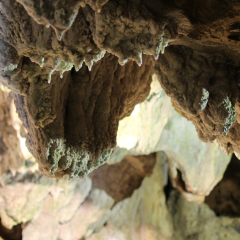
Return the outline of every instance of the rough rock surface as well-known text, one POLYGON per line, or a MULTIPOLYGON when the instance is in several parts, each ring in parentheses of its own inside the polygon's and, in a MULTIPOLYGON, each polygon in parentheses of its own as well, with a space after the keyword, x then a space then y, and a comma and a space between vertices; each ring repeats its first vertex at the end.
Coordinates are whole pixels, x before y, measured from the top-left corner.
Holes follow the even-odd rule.
MULTIPOLYGON (((6 124, 9 118, 8 103, 0 105, 3 112, 0 119, 0 150, 2 170, 11 169, 2 177, 0 196, 0 218, 5 232, 21 222, 27 223, 23 229, 23 239, 56 239, 60 240, 95 239, 163 239, 167 240, 206 239, 239 239, 240 219, 217 218, 206 204, 189 203, 176 191, 171 193, 167 206, 163 189, 167 182, 167 160, 172 183, 190 200, 202 201, 222 176, 230 157, 223 156, 215 146, 209 143, 214 141, 227 154, 234 153, 240 158, 239 136, 240 112, 239 90, 240 80, 240 4, 238 0, 52 0, 1 0, 0 5, 0 82, 15 92, 15 101, 20 117, 28 131, 27 145, 39 164, 40 171, 48 178, 77 177, 84 177, 95 168, 107 161, 116 145, 118 122, 133 111, 134 126, 118 145, 126 148, 115 153, 113 157, 126 160, 111 166, 104 166, 91 176, 94 182, 88 176, 83 180, 76 179, 69 182, 43 178, 42 174, 26 172, 14 174, 14 159, 21 163, 21 157, 15 154, 19 144, 17 137, 20 133, 20 125, 10 121, 6 124), (163 90, 171 97, 174 108, 195 125, 199 138, 208 144, 200 143, 192 133, 194 127, 184 119, 175 121, 170 100, 162 101, 164 95, 157 93, 149 96, 142 108, 133 106, 147 99, 153 67, 163 90), (157 153, 157 160, 153 171, 140 157, 131 156, 162 150, 166 151, 157 153), (156 116, 151 118, 148 130, 150 135, 142 134, 140 130, 147 125, 147 120, 138 121, 139 114, 152 116, 150 111, 155 111, 156 116), (99 180, 100 171, 107 175, 99 180), (116 187, 128 183, 128 188, 116 187), (8 142, 11 130, 14 137, 8 142), (17 130, 12 131, 11 123, 17 130), (118 176, 114 175, 119 167, 118 176)), ((231 203, 221 200, 229 195, 224 186, 238 187, 237 183, 233 185, 227 172, 223 181, 217 186, 209 197, 213 208, 218 214, 225 213, 226 208, 238 215, 236 196, 230 193, 231 203), (217 195, 218 202, 210 199, 217 195)))
POLYGON ((120 121, 117 136, 118 147, 110 159, 109 163, 121 161, 126 154, 147 154, 151 152, 164 151, 168 158, 169 173, 173 186, 178 188, 188 200, 194 201, 203 202, 205 197, 221 179, 232 155, 227 156, 213 143, 204 143, 199 140, 193 124, 182 117, 172 108, 171 100, 161 88, 155 76, 151 87, 151 91, 146 101, 136 106, 132 114, 120 121))
MULTIPOLYGON (((0 211, 1 221, 4 228, 9 229, 21 223, 22 223, 22 232, 23 240, 30 239, 57 239, 68 240, 78 239, 92 232, 92 228, 97 228, 95 222, 99 222, 110 210, 116 203, 131 196, 135 189, 139 188, 145 176, 151 176, 156 159, 155 153, 148 156, 142 156, 134 157, 134 160, 127 159, 119 164, 111 165, 109 171, 109 177, 112 174, 116 176, 114 184, 110 177, 103 178, 99 184, 97 176, 104 173, 102 169, 109 167, 105 165, 97 169, 91 174, 92 180, 88 177, 84 179, 72 179, 68 181, 64 178, 63 180, 47 179, 38 172, 31 172, 37 164, 33 164, 33 167, 24 167, 22 173, 18 172, 14 177, 11 173, 5 173, 1 180, 3 184, 0 190, 0 211), (126 184, 130 183, 134 179, 141 180, 137 185, 133 185, 125 189, 126 184), (134 161, 138 161, 142 167, 141 169, 132 167, 134 161), (127 176, 124 181, 121 177, 125 171, 127 176), (113 187, 106 189, 107 184, 113 187), (121 188, 122 180, 125 184, 121 188), (125 168, 131 168, 127 172, 125 168), (104 188, 105 185, 105 191, 98 188, 104 188), (108 195, 115 197, 114 199, 108 195)), ((162 186, 156 182, 155 187, 158 188, 162 186)))
MULTIPOLYGON (((204 203, 200 204, 189 202, 184 198, 178 190, 172 190, 167 200, 164 189, 167 183, 167 172, 165 168, 167 157, 163 152, 157 152, 156 157, 156 162, 151 174, 146 170, 146 174, 139 187, 133 191, 131 195, 116 203, 104 190, 97 189, 95 183, 88 176, 84 179, 73 179, 69 181, 44 178, 39 172, 31 173, 29 168, 25 169, 25 173, 17 173, 15 177, 10 173, 4 174, 1 180, 5 185, 1 187, 0 196, 0 213, 2 224, 0 228, 0 236, 4 235, 2 229, 15 229, 15 233, 21 233, 23 240, 33 239, 40 240, 44 239, 61 240, 76 240, 80 239, 99 240, 117 239, 122 240, 142 239, 155 240, 185 240, 189 239, 200 240, 210 239, 229 240, 239 239, 240 218, 219 217, 204 203), (22 233, 12 226, 20 223, 22 227, 22 233)), ((117 164, 118 172, 113 168, 115 175, 121 174, 127 163, 117 164)), ((154 157, 140 156, 138 160, 145 164, 154 157)), ((111 178, 104 178, 105 185, 111 184, 111 178)), ((19 240, 18 236, 12 234, 14 240, 19 240)), ((121 195, 122 188, 120 187, 117 194, 121 195)), ((102 172, 101 167, 94 171, 102 172)), ((119 186, 122 181, 119 177, 119 186)))
POLYGON ((1 32, 1 82, 17 93, 16 98, 19 114, 29 133, 28 146, 40 165, 40 170, 48 177, 61 177, 66 174, 72 177, 82 177, 96 167, 104 163, 109 157, 115 145, 116 132, 118 121, 125 116, 130 114, 135 104, 142 101, 147 97, 152 73, 152 63, 151 58, 143 56, 144 53, 159 55, 161 42, 165 44, 164 33, 152 19, 151 14, 138 1, 120 3, 117 11, 115 4, 104 1, 42 1, 18 0, 2 1, 0 8, 2 25, 1 32), (114 34, 121 33, 113 46, 109 30, 114 34), (113 10, 118 12, 110 13, 115 21, 103 20, 106 15, 113 10), (146 16, 139 14, 132 16, 133 7, 142 11, 146 16), (120 21, 120 11, 126 12, 123 25, 120 21), (139 25, 137 33, 133 30, 127 31, 126 28, 132 29, 137 24, 139 25), (106 49, 118 56, 118 58, 106 53, 106 49), (134 59, 137 64, 132 61, 125 62, 129 59, 134 59), (107 26, 105 30, 101 30, 103 25, 107 26), (78 72, 74 73, 73 65, 78 72), (103 5, 105 10, 99 11, 103 5), (99 61, 94 67, 93 62, 99 61), (125 66, 121 66, 117 63, 126 64, 125 66), (122 49, 126 44, 127 50, 122 49), (132 31, 132 40, 129 39, 132 31), (109 29, 114 28, 116 32, 109 29))
POLYGON ((7 93, 5 88, 1 85, 0 92, 0 176, 8 170, 15 171, 23 164, 24 157, 21 146, 20 139, 21 138, 20 133, 24 131, 21 123, 19 124, 16 118, 15 108, 13 102, 13 94, 8 91, 7 93))
POLYGON ((225 152, 240 154, 238 147, 238 120, 239 102, 238 98, 239 64, 239 19, 240 5, 238 1, 193 1, 187 0, 178 1, 114 0, 48 0, 3 0, 0 5, 1 14, 0 45, 0 82, 22 96, 15 97, 19 113, 29 132, 28 146, 40 165, 40 169, 46 176, 59 178, 66 174, 72 177, 83 177, 93 169, 107 160, 115 146, 116 130, 119 119, 129 114, 135 105, 147 97, 150 76, 152 73, 151 60, 157 60, 155 69, 163 88, 172 99, 175 108, 194 123, 201 140, 210 142, 216 140, 225 152), (172 45, 165 54, 161 55, 168 44, 172 45), (80 130, 76 123, 83 125, 80 130), (126 66, 117 66, 117 61, 121 64, 126 66))
POLYGON ((164 55, 161 55, 155 67, 156 72, 159 78, 162 87, 165 91, 172 99, 172 103, 176 110, 183 116, 194 123, 200 139, 205 142, 212 142, 215 140, 224 152, 228 154, 232 152, 238 153, 240 151, 238 142, 240 129, 237 116, 239 102, 238 95, 239 95, 238 78, 239 64, 240 58, 234 62, 218 53, 210 53, 194 50, 188 47, 178 46, 170 46, 166 51, 164 55))
POLYGON ((36 172, 35 174, 29 171, 22 174, 18 172, 15 177, 11 174, 4 174, 2 181, 4 185, 1 187, 0 200, 0 209, 1 221, 4 226, 10 229, 15 225, 21 223, 26 223, 35 219, 32 223, 24 228, 24 231, 28 231, 31 226, 36 227, 37 223, 33 226, 35 221, 41 222, 39 219, 43 219, 46 213, 50 221, 43 221, 39 226, 42 224, 48 224, 43 226, 48 226, 48 231, 46 231, 46 235, 51 234, 56 235, 57 228, 53 227, 57 224, 53 221, 58 215, 57 219, 61 222, 61 219, 67 221, 72 218, 75 212, 88 195, 92 184, 90 179, 86 178, 83 180, 71 180, 71 182, 65 181, 60 182, 60 181, 53 179, 47 179, 42 175, 36 172))
POLYGON ((170 215, 172 218, 172 222, 174 230, 172 240, 186 240, 190 239, 195 240, 216 239, 223 240, 235 240, 239 239, 240 233, 240 218, 217 217, 213 211, 204 203, 200 204, 188 202, 178 191, 173 191, 170 196, 170 198, 168 201, 168 207, 170 215))
POLYGON ((68 175, 71 177, 84 177, 91 171, 108 160, 116 144, 116 138, 118 123, 120 119, 130 114, 136 104, 144 100, 148 94, 150 87, 152 67, 152 60, 148 57, 144 57, 142 66, 138 68, 137 64, 131 61, 123 66, 118 65, 118 59, 112 55, 106 53, 105 57, 95 64, 90 72, 85 65, 77 72, 73 71, 64 74, 62 80, 58 74, 53 75, 50 83, 42 76, 37 80, 31 83, 28 89, 28 94, 24 97, 20 95, 15 95, 15 102, 19 116, 29 133, 27 139, 27 145, 33 155, 38 161, 40 170, 45 176, 60 178, 64 175, 68 175))
POLYGON ((166 184, 164 166, 166 162, 166 155, 162 152, 158 152, 156 159, 156 163, 151 176, 144 178, 140 188, 135 190, 132 196, 116 204, 104 217, 105 221, 99 220, 92 229, 92 234, 89 239, 94 240, 98 239, 100 240, 104 239, 108 240, 113 239, 125 240, 138 239, 147 239, 156 240, 160 238, 164 240, 170 240, 173 232, 173 227, 169 213, 166 204, 166 200, 163 188, 166 184), (107 222, 104 227, 103 222, 107 222))

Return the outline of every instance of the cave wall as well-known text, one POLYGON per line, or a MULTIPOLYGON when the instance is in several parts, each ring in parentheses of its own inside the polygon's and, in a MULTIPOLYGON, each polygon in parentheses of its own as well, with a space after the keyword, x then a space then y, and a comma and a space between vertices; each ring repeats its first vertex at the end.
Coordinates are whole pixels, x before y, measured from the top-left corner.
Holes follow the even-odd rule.
POLYGON ((239 102, 238 98, 239 66, 239 18, 240 6, 237 0, 225 1, 173 1, 150 1, 138 0, 122 1, 77 0, 65 1, 53 0, 40 2, 33 0, 6 0, 1 2, 1 36, 0 81, 15 93, 15 100, 20 117, 28 131, 27 146, 39 163, 40 170, 47 177, 60 178, 65 175, 72 177, 83 177, 109 159, 116 145, 116 133, 119 121, 131 113, 135 105, 146 100, 150 87, 151 75, 155 72, 166 94, 171 97, 175 109, 195 124, 200 140, 207 142, 215 141, 227 154, 234 152, 238 157, 238 120, 239 102))

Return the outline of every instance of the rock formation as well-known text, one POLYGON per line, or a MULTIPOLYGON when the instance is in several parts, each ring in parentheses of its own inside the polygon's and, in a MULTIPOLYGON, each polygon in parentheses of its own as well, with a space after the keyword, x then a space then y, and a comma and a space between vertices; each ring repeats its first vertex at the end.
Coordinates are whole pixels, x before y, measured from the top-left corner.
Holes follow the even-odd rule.
MULTIPOLYGON (((0 196, 0 214, 1 218, 0 235, 5 239, 20 240, 36 239, 71 240, 83 239, 87 240, 116 239, 124 240, 141 239, 156 240, 160 238, 164 240, 178 240, 197 239, 202 240, 214 238, 226 240, 231 239, 239 239, 240 218, 237 212, 234 218, 225 217, 221 215, 217 216, 206 203, 199 204, 187 201, 179 191, 173 189, 166 195, 165 189, 167 184, 167 177, 168 173, 165 168, 167 161, 166 153, 160 152, 147 156, 129 156, 120 162, 109 166, 104 165, 95 170, 88 176, 83 179, 71 179, 70 181, 54 179, 47 179, 37 171, 32 173, 30 167, 25 167, 25 170, 14 175, 9 172, 3 175, 2 181, 5 185, 1 187, 0 196), (138 185, 130 184, 140 177, 141 172, 141 180, 138 185), (138 170, 141 162, 144 170, 138 170), (105 174, 99 182, 98 176, 105 174), (111 177, 112 173, 115 177, 115 183, 111 177), (135 169, 134 161, 139 163, 135 169), (127 173, 124 180, 123 172, 127 173), (105 177, 107 172, 110 177, 105 177), (127 164, 131 163, 132 168, 127 164), (152 162, 151 167, 148 162, 152 162)), ((220 187, 216 187, 217 192, 220 187)))
POLYGON ((21 145, 21 141, 24 145, 24 141, 22 142, 23 139, 21 135, 25 136, 25 131, 20 121, 17 116, 13 98, 13 93, 11 93, 1 85, 0 88, 0 177, 5 172, 9 170, 14 172, 22 166, 24 158, 24 153, 21 145))
POLYGON ((130 154, 148 154, 152 152, 164 151, 168 158, 168 163, 169 173, 173 186, 179 189, 189 201, 203 202, 205 198, 219 181, 221 180, 224 173, 231 158, 231 154, 227 157, 214 143, 204 143, 199 140, 193 124, 182 117, 172 108, 171 99, 165 93, 154 75, 151 87, 151 91, 146 101, 137 105, 131 115, 120 121, 119 126, 117 139, 118 145, 116 150, 108 163, 120 162, 124 156, 130 154))
POLYGON ((238 173, 239 164, 236 157, 240 157, 240 2, 236 0, 35 0, 1 0, 0 8, 0 128, 0 238, 31 240, 52 239, 65 240, 90 239, 130 239, 166 240, 207 239, 239 239, 240 220, 238 173), (40 171, 36 171, 37 164, 28 160, 32 157, 24 150, 25 138, 27 147, 37 161, 40 171), (21 123, 16 116, 14 101, 21 123))
POLYGON ((59 178, 66 174, 72 177, 84 177, 91 171, 108 160, 116 144, 116 138, 118 121, 131 113, 136 103, 143 101, 147 96, 150 88, 151 76, 151 59, 147 58, 143 58, 143 64, 140 68, 133 62, 129 62, 124 66, 120 66, 116 57, 106 54, 104 58, 94 65, 90 73, 85 65, 77 72, 67 72, 60 81, 59 75, 53 75, 50 85, 47 81, 38 81, 30 86, 26 97, 16 95, 15 101, 19 115, 23 122, 29 133, 27 141, 27 145, 33 155, 38 160, 40 169, 47 177, 54 177, 59 178), (137 74, 135 70, 137 67, 137 74))
POLYGON ((240 163, 238 159, 237 159, 235 155, 234 154, 225 172, 223 177, 220 182, 216 185, 209 195, 205 198, 205 203, 207 203, 210 207, 218 216, 222 216, 237 217, 240 215, 239 192, 240 180, 239 171, 240 163))
POLYGON ((187 0, 180 1, 110 0, 72 0, 68 1, 52 0, 44 0, 40 2, 35 0, 5 0, 1 2, 0 81, 15 93, 15 100, 20 117, 28 131, 27 144, 31 152, 37 160, 41 171, 45 176, 60 178, 65 175, 72 177, 83 177, 94 169, 108 160, 116 145, 116 133, 119 120, 130 114, 136 104, 145 100, 148 94, 153 67, 163 88, 170 97, 175 108, 180 114, 193 122, 202 141, 211 142, 215 140, 224 152, 240 154, 238 146, 239 114, 238 84, 239 80, 239 21, 240 5, 238 1, 193 1, 187 0))

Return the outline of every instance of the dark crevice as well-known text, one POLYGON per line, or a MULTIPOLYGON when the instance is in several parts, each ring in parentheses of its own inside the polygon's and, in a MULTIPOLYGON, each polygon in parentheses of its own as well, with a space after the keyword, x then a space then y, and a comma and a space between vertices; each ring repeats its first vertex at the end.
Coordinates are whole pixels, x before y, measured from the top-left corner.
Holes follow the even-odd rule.
POLYGON ((217 216, 219 216, 240 217, 240 160, 238 160, 234 153, 229 164, 226 170, 222 179, 205 199, 205 203, 215 212, 217 216))
POLYGON ((12 229, 9 229, 4 226, 3 225, 1 221, 1 218, 0 221, 0 237, 1 237, 5 240, 22 240, 22 229, 21 224, 19 224, 15 226, 14 225, 12 229))
POLYGON ((181 171, 178 169, 177 170, 177 174, 178 172, 176 180, 177 184, 183 191, 188 192, 186 188, 186 186, 184 180, 183 180, 181 171))
POLYGON ((168 180, 167 184, 164 188, 164 192, 166 197, 166 202, 167 202, 170 196, 171 191, 174 190, 174 189, 171 183, 170 177, 168 175, 168 180))
POLYGON ((4 142, 2 136, 0 139, 0 155, 3 155, 7 152, 8 148, 4 142))
POLYGON ((238 33, 233 33, 228 36, 228 38, 229 40, 240 41, 240 32, 238 33))

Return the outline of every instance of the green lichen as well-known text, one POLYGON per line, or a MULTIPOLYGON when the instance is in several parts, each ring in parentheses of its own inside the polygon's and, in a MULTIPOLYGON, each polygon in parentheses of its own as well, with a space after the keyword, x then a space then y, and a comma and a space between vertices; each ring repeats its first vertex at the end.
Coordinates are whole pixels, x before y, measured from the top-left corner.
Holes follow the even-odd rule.
POLYGON ((15 70, 18 66, 17 64, 11 64, 13 63, 9 64, 9 66, 8 66, 3 69, 5 71, 3 72, 11 71, 15 70))
POLYGON ((96 55, 86 54, 84 58, 84 60, 86 65, 86 67, 87 65, 90 72, 94 63, 99 61, 99 60, 103 58, 106 52, 107 51, 103 50, 101 51, 97 54, 96 55))
POLYGON ((146 102, 150 102, 153 97, 157 96, 158 99, 161 95, 161 92, 154 92, 150 94, 145 101, 146 102))
POLYGON ((64 72, 69 71, 72 69, 73 65, 73 61, 71 59, 70 61, 65 63, 65 62, 62 61, 59 65, 58 68, 59 73, 60 71, 60 76, 62 79, 64 72))
POLYGON ((68 147, 66 153, 66 157, 67 161, 66 168, 69 168, 71 165, 71 173, 70 178, 85 177, 89 172, 88 167, 88 163, 90 159, 90 153, 87 151, 83 149, 82 150, 78 150, 72 147, 68 147))
POLYGON ((50 85, 51 81, 51 77, 54 72, 55 70, 56 72, 56 70, 60 64, 61 62, 58 58, 55 62, 54 67, 49 71, 48 78, 48 82, 50 85))
POLYGON ((156 51, 155 56, 154 56, 157 61, 159 57, 159 55, 160 53, 164 54, 165 48, 166 47, 167 47, 170 40, 171 34, 170 36, 170 32, 166 29, 164 29, 162 34, 159 39, 159 43, 156 49, 156 51))
POLYGON ((58 167, 58 163, 61 158, 66 155, 65 154, 66 149, 65 140, 63 139, 51 139, 50 143, 48 145, 46 152, 46 159, 48 159, 50 155, 50 150, 53 145, 55 147, 53 157, 53 163, 51 169, 49 171, 54 175, 58 167))
POLYGON ((226 136, 228 132, 231 127, 236 120, 235 115, 236 117, 236 111, 235 109, 228 97, 227 98, 223 100, 223 102, 224 106, 228 113, 228 118, 227 116, 226 121, 223 127, 224 127, 224 128, 223 132, 226 136))
POLYGON ((45 63, 45 59, 43 58, 41 58, 40 67, 42 68, 43 67, 45 63))
POLYGON ((202 88, 202 93, 201 102, 199 103, 200 107, 200 111, 203 111, 201 110, 205 109, 206 105, 207 105, 209 96, 209 92, 204 88, 202 88))
POLYGON ((91 161, 91 153, 89 152, 85 149, 79 149, 75 148, 72 146, 67 146, 65 143, 65 139, 51 139, 46 150, 46 159, 48 160, 53 159, 52 168, 48 171, 54 175, 58 168, 60 159, 65 158, 66 164, 65 163, 65 168, 61 170, 66 170, 66 171, 70 178, 77 178, 81 177, 82 178, 89 174, 91 172, 96 168, 105 163, 110 157, 113 151, 113 149, 108 150, 103 153, 99 158, 97 161, 91 161))

